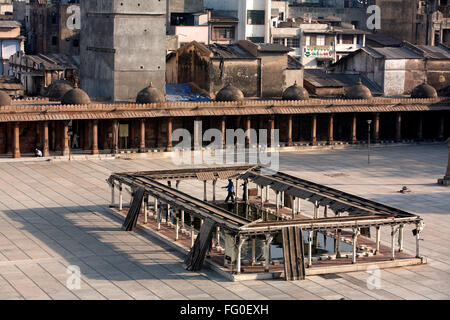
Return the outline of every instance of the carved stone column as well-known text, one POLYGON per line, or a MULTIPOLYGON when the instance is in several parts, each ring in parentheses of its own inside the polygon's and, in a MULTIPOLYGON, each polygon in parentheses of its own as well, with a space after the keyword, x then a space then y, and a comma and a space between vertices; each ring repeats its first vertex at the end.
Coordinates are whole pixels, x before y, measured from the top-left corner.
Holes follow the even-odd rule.
POLYGON ((93 155, 97 155, 99 153, 98 148, 98 120, 94 120, 92 123, 92 153, 93 155))
POLYGON ((316 146, 317 144, 317 117, 316 115, 312 115, 311 124, 311 145, 316 146))
POLYGON ((49 150, 49 125, 48 121, 45 121, 43 125, 43 133, 44 137, 43 150, 43 157, 47 157, 50 155, 49 150))
POLYGON ((19 122, 16 122, 14 123, 13 134, 14 139, 13 144, 13 158, 19 158, 21 157, 20 148, 20 131, 19 122))

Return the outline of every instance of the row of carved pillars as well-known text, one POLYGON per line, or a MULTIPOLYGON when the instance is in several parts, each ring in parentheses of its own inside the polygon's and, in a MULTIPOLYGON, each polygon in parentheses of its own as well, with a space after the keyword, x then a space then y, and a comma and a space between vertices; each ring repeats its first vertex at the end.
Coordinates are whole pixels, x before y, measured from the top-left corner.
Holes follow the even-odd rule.
MULTIPOLYGON (((222 143, 225 147, 226 129, 235 128, 241 128, 247 130, 252 128, 265 129, 269 130, 268 143, 276 127, 276 120, 274 116, 269 117, 255 116, 224 116, 219 119, 213 118, 220 121, 212 121, 212 117, 207 118, 185 118, 182 122, 182 127, 192 128, 192 124, 189 124, 189 119, 193 122, 193 133, 195 137, 202 134, 197 121, 209 119, 209 124, 202 127, 217 127, 222 133, 222 143)), ((36 123, 36 136, 38 140, 36 144, 42 147, 43 156, 50 156, 50 145, 53 151, 56 151, 55 140, 58 141, 58 147, 64 157, 70 153, 69 145, 70 139, 68 132, 69 121, 53 121, 51 125, 52 135, 52 141, 49 140, 49 121, 36 123)), ((99 154, 99 120, 81 120, 76 122, 84 150, 88 151, 94 155, 99 154)), ((119 153, 119 119, 110 121, 103 121, 100 127, 103 142, 102 150, 110 149, 112 153, 119 153)), ((20 122, 7 123, 6 134, 8 140, 5 147, 5 153, 12 153, 14 158, 20 158, 20 122)), ((131 123, 130 132, 132 141, 138 141, 136 146, 133 142, 133 147, 137 147, 139 153, 147 152, 146 135, 147 128, 145 119, 127 121, 131 123)), ((278 128, 282 124, 287 127, 287 131, 280 132, 282 141, 286 142, 288 146, 293 146, 293 139, 294 126, 300 126, 294 119, 293 115, 277 116, 278 128), (287 125, 283 122, 287 120, 287 125)), ((351 116, 349 137, 348 141, 355 144, 358 140, 357 127, 362 124, 360 114, 355 113, 346 115, 351 116)), ((372 120, 371 129, 372 141, 378 142, 380 138, 380 113, 372 113, 365 116, 372 120)), ((308 115, 310 119, 310 130, 309 145, 318 145, 318 115, 308 115)), ((335 113, 327 116, 327 144, 333 144, 335 140, 335 113)), ((402 141, 402 113, 398 111, 395 115, 395 135, 393 139, 397 142, 402 141)), ((172 151, 173 118, 162 119, 167 123, 167 143, 165 147, 166 151, 172 151)), ((422 112, 418 115, 417 132, 417 140, 423 140, 424 117, 422 112)), ((443 113, 439 116, 438 131, 438 138, 444 138, 444 129, 445 117, 443 113)), ((160 138, 159 126, 162 122, 159 120, 155 122, 155 142, 157 146, 160 138)), ((246 144, 248 145, 250 136, 246 136, 246 144)))

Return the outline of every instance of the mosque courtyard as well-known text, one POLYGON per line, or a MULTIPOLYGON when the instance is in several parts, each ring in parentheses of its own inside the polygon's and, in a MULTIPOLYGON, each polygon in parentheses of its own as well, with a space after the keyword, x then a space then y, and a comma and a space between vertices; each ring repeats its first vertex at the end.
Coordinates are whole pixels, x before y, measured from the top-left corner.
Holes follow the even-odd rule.
MULTIPOLYGON (((106 180, 112 172, 143 171, 179 168, 169 157, 158 156, 145 159, 97 159, 62 161, 47 161, 0 159, 0 299, 419 299, 450 299, 450 188, 441 186, 435 182, 445 174, 448 149, 442 144, 395 145, 372 148, 370 166, 367 162, 367 152, 364 148, 324 149, 284 152, 280 152, 280 171, 420 215, 424 220, 425 226, 421 235, 424 240, 420 242, 421 254, 427 258, 428 263, 424 265, 379 270, 379 282, 373 287, 373 274, 363 271, 337 274, 332 277, 322 276, 308 276, 302 281, 263 280, 231 282, 211 270, 206 269, 200 272, 188 272, 183 267, 184 257, 165 243, 145 232, 126 232, 121 229, 123 221, 109 210, 110 190, 106 180), (68 266, 77 266, 81 274, 81 285, 75 289, 68 286, 68 266), (408 193, 397 192, 405 185, 412 191, 408 193)), ((201 198, 203 194, 203 184, 186 181, 179 187, 201 198)), ((416 243, 409 228, 405 232, 404 249, 414 255, 416 243)), ((218 198, 224 198, 226 181, 220 181, 217 186, 218 198)), ((381 235, 382 244, 390 245, 390 235, 387 229, 381 235)))

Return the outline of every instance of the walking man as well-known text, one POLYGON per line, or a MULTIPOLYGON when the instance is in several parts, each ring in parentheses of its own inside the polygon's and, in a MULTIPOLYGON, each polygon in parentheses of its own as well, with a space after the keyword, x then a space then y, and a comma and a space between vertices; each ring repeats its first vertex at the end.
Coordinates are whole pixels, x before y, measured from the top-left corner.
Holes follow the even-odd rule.
POLYGON ((226 187, 222 187, 222 188, 227 189, 228 193, 227 198, 226 196, 225 202, 229 202, 228 201, 231 197, 232 202, 234 202, 234 185, 231 179, 228 179, 228 185, 226 187))

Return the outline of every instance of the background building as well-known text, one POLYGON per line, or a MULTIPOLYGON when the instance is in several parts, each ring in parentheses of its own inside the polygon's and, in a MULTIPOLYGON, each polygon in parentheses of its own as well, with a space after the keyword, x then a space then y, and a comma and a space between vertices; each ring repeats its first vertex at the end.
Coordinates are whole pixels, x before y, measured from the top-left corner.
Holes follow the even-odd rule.
POLYGON ((29 54, 41 54, 58 53, 74 56, 78 56, 80 51, 80 9, 79 0, 40 1, 34 0, 30 0, 29 3, 21 1, 14 1, 14 19, 22 23, 23 27, 23 34, 26 38, 25 50, 29 54))
POLYGON ((92 98, 103 98, 114 101, 135 101, 138 92, 153 82, 153 86, 164 92, 165 86, 166 6, 165 1, 151 0, 144 1, 138 0, 121 1, 117 0, 83 0, 81 4, 82 35, 81 39, 80 64, 81 86, 92 98))
POLYGON ((21 25, 16 21, 0 20, 0 44, 1 56, 0 71, 0 75, 8 74, 8 69, 9 57, 17 52, 24 50, 24 38, 20 35, 21 25))

